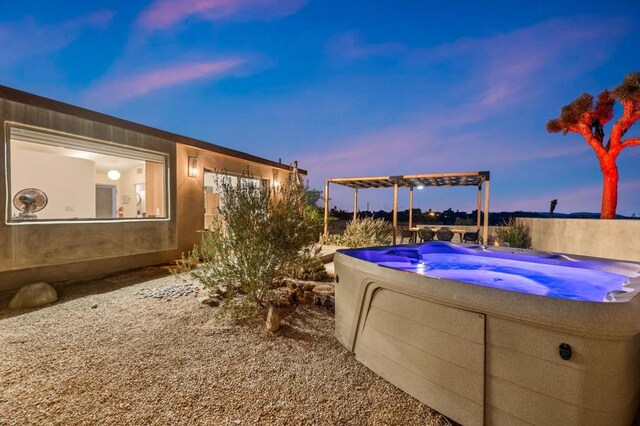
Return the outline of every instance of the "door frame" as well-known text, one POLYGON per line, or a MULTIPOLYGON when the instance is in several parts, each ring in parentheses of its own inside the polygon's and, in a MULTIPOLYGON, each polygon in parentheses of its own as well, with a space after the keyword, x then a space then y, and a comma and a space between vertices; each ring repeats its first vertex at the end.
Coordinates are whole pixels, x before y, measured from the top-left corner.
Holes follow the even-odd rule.
POLYGON ((116 218, 117 216, 117 185, 101 184, 98 183, 95 185, 97 190, 98 188, 107 189, 111 189, 112 193, 112 218, 116 218))

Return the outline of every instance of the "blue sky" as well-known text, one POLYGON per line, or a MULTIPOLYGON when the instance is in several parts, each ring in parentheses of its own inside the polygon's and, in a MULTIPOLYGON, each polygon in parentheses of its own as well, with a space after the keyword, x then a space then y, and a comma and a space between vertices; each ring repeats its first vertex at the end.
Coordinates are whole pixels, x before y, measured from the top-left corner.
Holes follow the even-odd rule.
MULTIPOLYGON (((334 177, 488 170, 492 171, 492 210, 547 210, 551 199, 558 198, 558 212, 600 211, 601 177, 595 155, 579 135, 546 134, 545 122, 557 116, 561 107, 585 91, 595 94, 619 84, 626 73, 640 71, 640 1, 626 1, 448 2, 424 1, 243 0, 65 1, 34 0, 27 2, 0 2, 0 83, 9 86, 269 158, 289 162, 296 160, 309 171, 310 185, 321 189, 325 178, 334 177)), ((620 176, 618 213, 640 215, 640 147, 624 150, 619 158, 620 176)), ((416 193, 416 208, 474 210, 475 188, 433 188, 416 193)), ((391 207, 389 191, 360 191, 361 204, 375 209, 391 207)), ((331 204, 350 209, 352 196, 346 188, 334 192, 331 204)), ((400 208, 408 207, 408 195, 401 193, 400 208)), ((628 135, 640 135, 639 124, 628 135)))

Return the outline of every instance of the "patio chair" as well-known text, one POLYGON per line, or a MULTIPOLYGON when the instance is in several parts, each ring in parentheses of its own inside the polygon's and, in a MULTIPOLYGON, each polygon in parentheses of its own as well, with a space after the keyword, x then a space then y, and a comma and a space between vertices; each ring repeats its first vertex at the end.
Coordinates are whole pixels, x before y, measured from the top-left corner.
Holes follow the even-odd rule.
POLYGON ((474 232, 466 232, 463 237, 463 242, 466 243, 468 242, 478 244, 479 242, 479 235, 480 229, 479 229, 474 232))
POLYGON ((406 237, 409 243, 413 242, 412 239, 413 234, 410 230, 405 228, 401 228, 400 231, 401 238, 400 240, 400 244, 404 244, 403 243, 406 237))
POLYGON ((453 238, 454 234, 449 227, 443 227, 439 229, 438 229, 436 233, 438 240, 442 241, 446 241, 450 242, 453 238))
POLYGON ((418 233, 420 238, 422 242, 428 241, 432 241, 434 238, 435 234, 431 229, 422 227, 424 228, 419 229, 418 233))

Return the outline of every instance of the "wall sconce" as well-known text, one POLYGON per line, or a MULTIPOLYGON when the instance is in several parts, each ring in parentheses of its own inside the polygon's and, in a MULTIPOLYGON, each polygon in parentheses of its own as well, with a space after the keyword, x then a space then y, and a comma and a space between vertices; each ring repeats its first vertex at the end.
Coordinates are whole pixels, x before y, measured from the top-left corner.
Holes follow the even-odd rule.
POLYGON ((195 157, 188 157, 188 176, 191 177, 197 177, 198 175, 198 165, 197 158, 195 157))

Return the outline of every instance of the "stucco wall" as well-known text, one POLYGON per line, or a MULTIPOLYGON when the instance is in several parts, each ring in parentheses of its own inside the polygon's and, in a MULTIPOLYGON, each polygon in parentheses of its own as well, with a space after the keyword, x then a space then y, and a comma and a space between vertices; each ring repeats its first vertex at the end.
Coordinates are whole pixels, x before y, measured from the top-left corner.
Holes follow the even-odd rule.
POLYGON ((175 145, 172 141, 42 108, 0 98, 0 122, 2 129, 0 136, 0 198, 4 206, 0 223, 0 291, 11 290, 37 280, 52 282, 84 278, 134 267, 166 262, 179 256, 176 211, 176 192, 175 179, 169 179, 169 202, 170 216, 169 220, 117 221, 98 223, 79 222, 57 223, 30 223, 8 224, 5 219, 10 208, 6 182, 8 158, 6 158, 7 122, 18 123, 125 145, 161 152, 168 156, 167 167, 169 171, 176 170, 175 145))
MULTIPOLYGON (((4 206, 0 212, 3 218, 0 222, 0 292, 11 291, 31 282, 44 281, 55 284, 71 280, 76 280, 148 265, 166 263, 191 250, 202 236, 197 231, 204 228, 204 169, 241 173, 247 169, 255 176, 272 181, 275 177, 282 182, 289 174, 286 166, 236 151, 212 145, 213 152, 198 146, 208 148, 209 144, 189 139, 195 146, 177 142, 188 138, 120 120, 42 98, 32 99, 32 95, 15 93, 0 85, 0 93, 10 98, 0 98, 0 196, 4 206), (165 175, 168 181, 168 219, 136 219, 97 221, 68 221, 64 223, 9 223, 11 205, 7 190, 7 169, 11 164, 7 147, 9 123, 15 123, 159 152, 167 156, 165 175), (188 177, 188 157, 197 157, 199 170, 196 177, 188 177), (26 102, 11 100, 14 96, 27 98, 26 102)), ((121 190, 126 176, 117 184, 121 190)), ((127 184, 130 188, 135 181, 131 180, 127 184)), ((104 176, 98 176, 98 181, 104 181, 104 176)))
POLYGON ((562 219, 517 218, 518 222, 527 224, 530 229, 533 249, 547 251, 640 262, 640 244, 637 238, 640 233, 640 220, 562 219))
POLYGON ((176 153, 178 166, 176 179, 177 183, 178 199, 177 209, 178 215, 178 232, 180 236, 179 249, 183 252, 190 251, 200 240, 201 234, 196 231, 205 229, 204 170, 213 171, 224 171, 236 174, 240 174, 248 170, 250 174, 257 178, 273 180, 275 173, 280 181, 284 181, 288 175, 288 171, 223 155, 178 143, 176 153), (198 171, 196 177, 188 177, 188 157, 197 157, 198 171))

